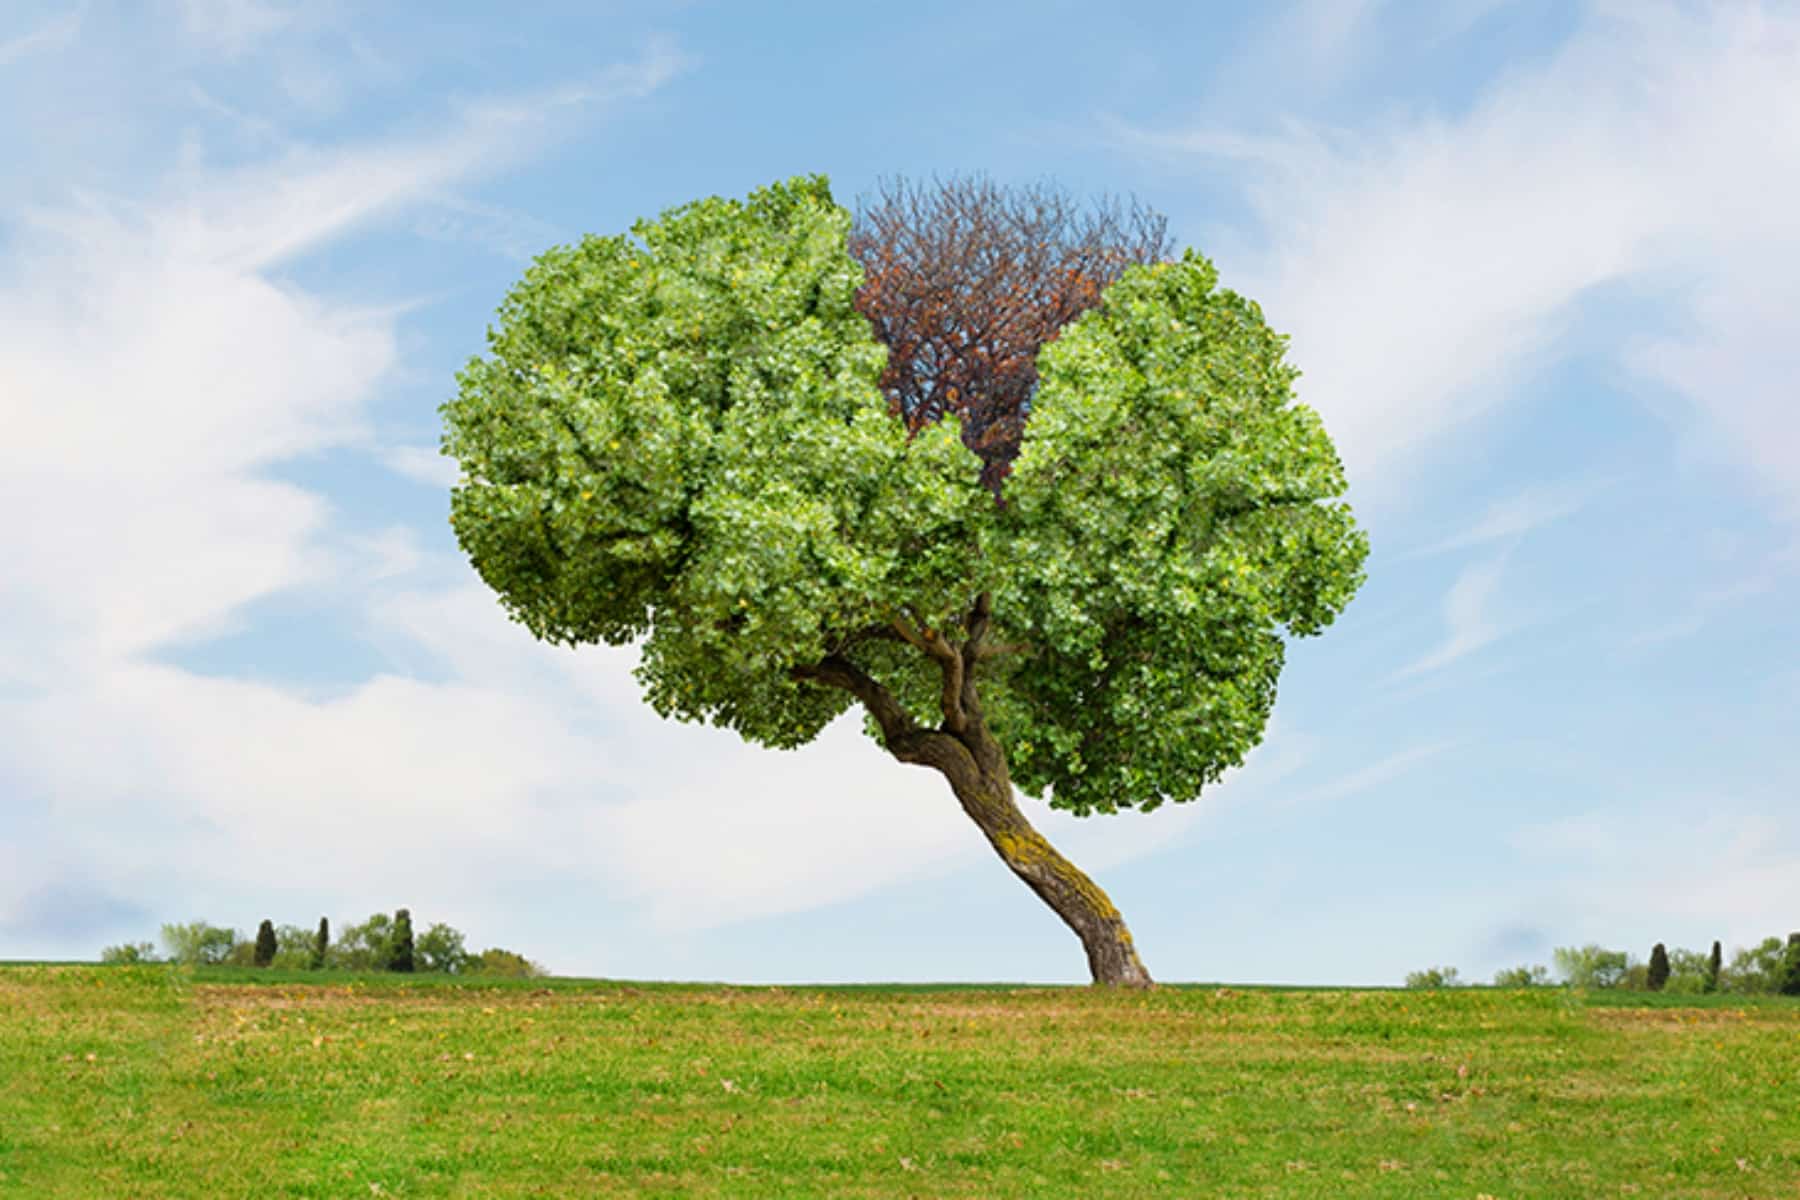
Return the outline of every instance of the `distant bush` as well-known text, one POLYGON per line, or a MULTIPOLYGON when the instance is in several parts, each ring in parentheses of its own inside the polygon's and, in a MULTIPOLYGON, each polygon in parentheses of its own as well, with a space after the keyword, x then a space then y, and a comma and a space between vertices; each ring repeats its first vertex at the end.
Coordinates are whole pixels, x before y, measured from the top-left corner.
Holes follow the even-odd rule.
POLYGON ((1653 947, 1646 969, 1646 987, 1652 991, 1662 991, 1668 983, 1671 972, 1671 964, 1665 944, 1658 941, 1653 947))
POLYGON ((164 924, 161 929, 161 940, 170 961, 189 966, 219 964, 228 960, 239 940, 235 929, 214 927, 202 920, 186 924, 164 924))
POLYGON ((511 977, 538 977, 546 974, 543 967, 513 952, 498 948, 491 948, 475 956, 470 966, 470 973, 511 977))
POLYGON ((1418 971, 1410 972, 1406 977, 1405 986, 1410 989, 1436 989, 1456 987, 1463 985, 1456 967, 1433 967, 1418 971))
POLYGON ((148 942, 124 944, 106 947, 101 951, 100 962, 107 964, 130 964, 153 963, 158 961, 155 944, 148 942))
POLYGON ((1563 947, 1553 950, 1553 958, 1558 972, 1564 981, 1575 987, 1601 989, 1618 987, 1624 983, 1630 964, 1629 955, 1623 951, 1608 950, 1596 944, 1590 944, 1582 947, 1563 947))
POLYGON ((1786 948, 1783 977, 1780 986, 1781 994, 1800 997, 1800 931, 1790 934, 1786 948))
POLYGON ((1512 989, 1551 986, 1553 982, 1548 969, 1540 965, 1530 965, 1504 969, 1496 973, 1494 980, 1494 987, 1512 989))
MULTIPOLYGON (((542 966, 511 951, 495 947, 479 955, 469 953, 463 933, 440 921, 414 936, 410 910, 402 908, 392 914, 374 913, 363 923, 346 926, 333 943, 329 919, 321 917, 316 932, 294 925, 275 926, 269 919, 261 921, 255 939, 240 939, 235 930, 202 922, 163 925, 160 937, 169 962, 187 965, 223 965, 285 969, 388 970, 460 974, 483 972, 495 975, 531 977, 546 974, 542 966)), ((159 962, 154 944, 144 942, 105 947, 101 952, 102 963, 159 962)))
POLYGON ((1702 990, 1707 993, 1715 993, 1720 989, 1722 966, 1722 946, 1720 941, 1715 940, 1712 944, 1706 967, 1705 984, 1702 990))

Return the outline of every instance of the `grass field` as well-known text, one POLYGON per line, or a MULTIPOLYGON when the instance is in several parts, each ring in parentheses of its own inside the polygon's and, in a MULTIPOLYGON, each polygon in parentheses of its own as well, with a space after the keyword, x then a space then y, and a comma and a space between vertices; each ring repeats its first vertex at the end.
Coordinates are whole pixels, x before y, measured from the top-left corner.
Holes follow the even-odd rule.
POLYGON ((1079 988, 733 988, 553 980, 476 983, 164 967, 0 966, 0 1193, 35 1197, 1002 1196, 1765 1197, 1800 1197, 1800 1005, 1784 999, 1585 997, 1561 991, 1317 991, 1195 987, 1116 995, 1079 988))

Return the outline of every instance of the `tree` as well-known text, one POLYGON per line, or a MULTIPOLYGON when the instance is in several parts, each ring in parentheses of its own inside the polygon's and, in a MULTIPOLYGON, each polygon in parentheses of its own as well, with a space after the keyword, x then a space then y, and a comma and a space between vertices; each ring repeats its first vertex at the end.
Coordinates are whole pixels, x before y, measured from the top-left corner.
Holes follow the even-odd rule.
MULTIPOLYGON (((911 428, 891 415, 880 385, 896 358, 927 353, 902 341, 883 347, 857 303, 866 272, 846 248, 851 219, 816 176, 770 186, 740 202, 709 198, 633 226, 633 236, 591 237, 542 254, 503 302, 487 355, 468 362, 444 411, 444 450, 462 466, 450 514, 459 543, 512 618, 554 645, 643 642, 637 676, 661 716, 716 723, 771 748, 800 747, 853 705, 893 759, 937 771, 1003 862, 1079 936, 1096 983, 1149 984, 1123 918, 1102 889, 1031 827, 1012 789, 1081 815, 1193 800, 1261 741, 1289 638, 1322 632, 1358 588, 1368 543, 1342 502, 1343 470, 1317 415, 1294 400, 1284 344, 1252 302, 1218 286, 1213 264, 1190 250, 1177 261, 1130 266, 1048 346, 1012 339, 1036 354, 1028 411, 999 505, 963 435, 964 414, 987 410, 944 389, 941 418, 911 428)), ((1059 279, 1025 280, 1054 297, 1059 279)))
POLYGON ((1574 987, 1606 989, 1617 987, 1622 983, 1631 964, 1627 952, 1608 950, 1596 944, 1589 944, 1582 947, 1561 947, 1552 951, 1557 970, 1568 984, 1574 987))
POLYGON ((330 943, 329 923, 327 918, 322 916, 319 921, 317 931, 313 941, 311 957, 308 965, 310 969, 322 969, 326 964, 330 943))
POLYGON ((1669 957, 1665 945, 1659 942, 1654 945, 1648 962, 1645 982, 1649 991, 1662 991, 1669 980, 1671 969, 1669 957))
POLYGON ((185 965, 214 965, 227 961, 239 939, 234 929, 211 926, 202 920, 187 924, 164 924, 161 928, 161 939, 170 961, 185 965))
POLYGON ((1721 971, 1720 990, 1736 994, 1765 994, 1777 992, 1785 976, 1786 960, 1786 947, 1781 938, 1772 936, 1753 947, 1740 948, 1735 952, 1729 965, 1721 971))
POLYGON ((465 947, 464 934, 442 922, 432 924, 416 939, 415 950, 419 969, 423 971, 456 974, 467 970, 472 959, 465 947))
POLYGON ((278 947, 272 920, 264 919, 259 926, 254 945, 253 965, 257 967, 269 967, 273 961, 278 947))
POLYGON ((1706 993, 1715 993, 1719 990, 1723 959, 1721 941, 1715 940, 1712 945, 1706 968, 1705 983, 1703 990, 1706 993))
POLYGON ((1800 996, 1800 932, 1790 933, 1786 949, 1783 976, 1779 990, 1783 995, 1800 996))
POLYGON ((341 931, 332 954, 335 965, 352 970, 387 970, 392 956, 393 922, 387 913, 376 912, 361 924, 351 924, 341 931))
POLYGON ((395 915, 389 946, 389 953, 385 965, 388 970, 405 973, 412 973, 415 967, 414 940, 409 909, 399 908, 395 915))

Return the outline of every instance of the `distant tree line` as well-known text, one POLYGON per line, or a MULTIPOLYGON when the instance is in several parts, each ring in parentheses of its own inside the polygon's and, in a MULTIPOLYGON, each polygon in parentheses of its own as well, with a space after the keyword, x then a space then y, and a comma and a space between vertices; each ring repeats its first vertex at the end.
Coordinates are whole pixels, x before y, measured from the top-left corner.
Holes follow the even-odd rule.
MULTIPOLYGON (((1608 949, 1596 944, 1554 949, 1555 974, 1542 965, 1519 966, 1498 971, 1493 982, 1497 988, 1518 988, 1562 985, 1584 988, 1667 992, 1673 994, 1780 994, 1800 996, 1800 931, 1785 939, 1770 937, 1753 947, 1738 949, 1726 963, 1720 942, 1714 941, 1709 952, 1654 945, 1646 962, 1625 951, 1608 949)), ((1407 974, 1406 987, 1426 989, 1461 986, 1462 982, 1455 967, 1433 967, 1407 974)))
POLYGON ((544 975, 544 968, 515 952, 495 947, 476 953, 468 952, 464 934, 446 923, 434 923, 415 936, 410 911, 403 907, 392 914, 374 913, 366 921, 343 928, 333 942, 328 919, 321 917, 316 930, 262 920, 253 938, 241 938, 237 930, 200 921, 162 925, 160 944, 144 942, 108 946, 100 952, 102 963, 144 963, 167 962, 186 965, 225 965, 296 970, 382 971, 525 977, 544 975))

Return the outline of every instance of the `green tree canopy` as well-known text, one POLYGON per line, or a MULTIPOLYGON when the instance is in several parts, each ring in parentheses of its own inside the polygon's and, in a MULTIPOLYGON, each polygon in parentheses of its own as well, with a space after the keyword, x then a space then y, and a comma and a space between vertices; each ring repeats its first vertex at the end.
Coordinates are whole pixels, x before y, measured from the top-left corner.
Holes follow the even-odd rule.
POLYGON ((1072 903, 1130 942, 1103 893, 1044 843, 1012 805, 1011 786, 1080 814, 1192 800, 1258 743, 1273 703, 1286 637, 1318 633, 1359 586, 1367 543, 1342 502, 1344 473, 1316 413, 1293 400, 1294 371, 1256 304, 1219 287, 1213 265, 1198 254, 1128 269, 1043 351, 1019 453, 997 504, 953 414, 910 435, 877 388, 888 354, 854 304, 864 271, 845 247, 851 219, 818 176, 765 187, 742 202, 708 198, 635 225, 631 236, 589 237, 541 255, 502 304, 487 356, 469 361, 445 410, 444 448, 462 467, 450 514, 459 542, 511 616, 547 642, 644 642, 638 677, 659 714, 723 725, 769 747, 802 746, 854 703, 866 709, 870 733, 899 759, 939 768, 1001 856, 1081 934, 1094 964, 1097 942, 1063 908, 1072 903))

